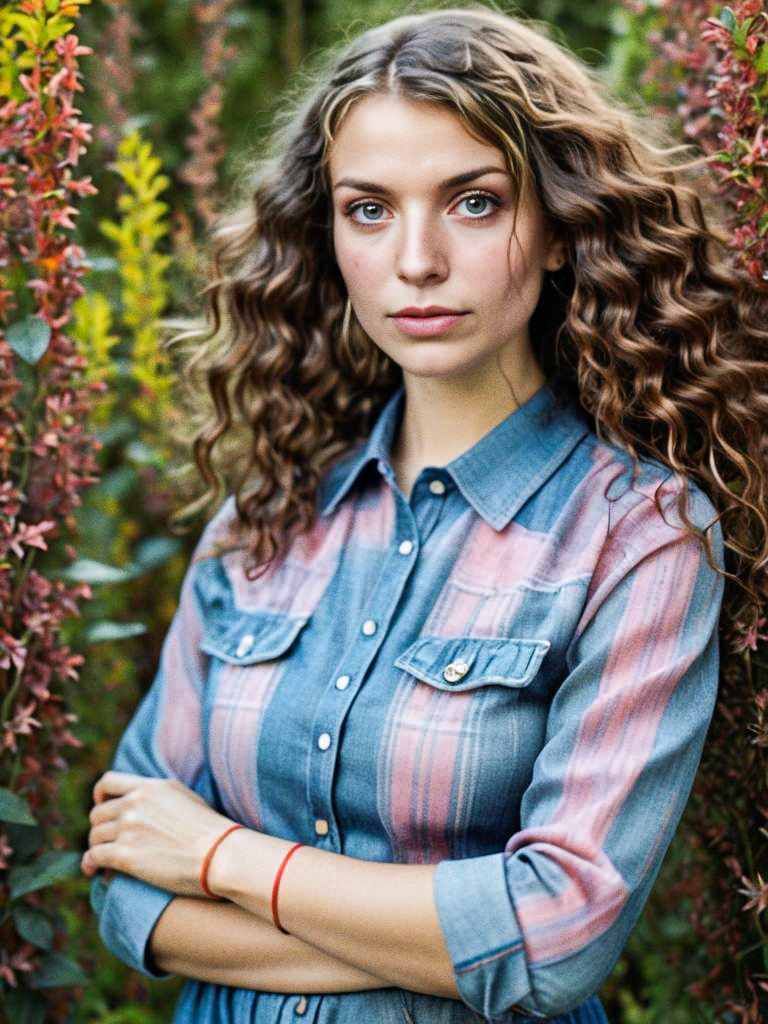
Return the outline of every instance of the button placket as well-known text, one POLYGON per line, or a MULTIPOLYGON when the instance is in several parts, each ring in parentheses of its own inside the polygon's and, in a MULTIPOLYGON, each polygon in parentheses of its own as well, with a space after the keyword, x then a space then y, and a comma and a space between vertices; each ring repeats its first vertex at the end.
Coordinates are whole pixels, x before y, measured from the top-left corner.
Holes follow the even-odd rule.
MULTIPOLYGON (((390 624, 416 562, 414 558, 404 558, 398 547, 397 537, 414 538, 410 543, 414 548, 418 539, 416 518, 405 499, 396 495, 397 511, 392 533, 393 540, 379 578, 379 585, 371 596, 363 613, 369 615, 359 625, 357 635, 343 654, 328 689, 317 705, 307 773, 307 795, 319 847, 336 849, 340 842, 333 815, 332 791, 339 746, 331 738, 340 736, 343 723, 357 692, 388 633, 390 624)), ((435 501, 433 523, 437 518, 442 503, 435 501)))

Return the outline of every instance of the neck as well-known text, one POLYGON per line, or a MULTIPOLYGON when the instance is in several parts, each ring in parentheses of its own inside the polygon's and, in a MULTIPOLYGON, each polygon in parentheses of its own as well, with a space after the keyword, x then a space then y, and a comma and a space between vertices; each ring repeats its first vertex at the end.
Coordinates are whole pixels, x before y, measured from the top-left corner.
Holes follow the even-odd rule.
POLYGON ((418 377, 404 373, 405 403, 402 421, 392 449, 391 457, 400 488, 407 494, 413 482, 423 467, 445 465, 469 449, 540 389, 546 379, 538 364, 533 364, 530 372, 504 375, 496 369, 494 373, 477 375, 482 379, 465 374, 454 377, 418 377))

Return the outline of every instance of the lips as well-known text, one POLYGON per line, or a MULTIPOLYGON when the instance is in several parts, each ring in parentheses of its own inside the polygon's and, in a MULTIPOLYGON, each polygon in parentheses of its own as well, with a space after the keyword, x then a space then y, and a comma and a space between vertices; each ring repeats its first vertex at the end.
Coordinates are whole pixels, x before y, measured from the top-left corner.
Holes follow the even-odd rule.
POLYGON ((430 306, 425 308, 409 307, 403 309, 392 315, 393 321, 403 333, 416 337, 433 337, 448 331, 456 324, 460 322, 467 313, 438 306, 430 306))
POLYGON ((451 316, 462 315, 464 311, 433 305, 425 308, 409 307, 400 310, 393 314, 394 317, 404 317, 427 318, 433 316, 451 316))

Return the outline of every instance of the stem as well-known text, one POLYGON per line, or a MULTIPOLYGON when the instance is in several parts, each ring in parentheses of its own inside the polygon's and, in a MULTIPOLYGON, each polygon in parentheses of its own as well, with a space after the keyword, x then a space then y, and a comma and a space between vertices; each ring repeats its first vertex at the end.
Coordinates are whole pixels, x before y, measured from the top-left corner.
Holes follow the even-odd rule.
MULTIPOLYGON (((21 682, 23 671, 23 666, 15 668, 14 676, 14 680, 8 692, 3 700, 2 707, 0 711, 0 723, 4 723, 10 720, 10 715, 13 701, 18 690, 21 682)), ((21 642, 25 647, 32 634, 28 630, 21 639, 21 642)), ((28 649, 28 656, 31 650, 28 649)))
POLYGON ((24 557, 16 584, 14 588, 11 601, 13 608, 16 608, 20 602, 23 590, 34 562, 35 554, 35 549, 29 547, 27 550, 24 557))

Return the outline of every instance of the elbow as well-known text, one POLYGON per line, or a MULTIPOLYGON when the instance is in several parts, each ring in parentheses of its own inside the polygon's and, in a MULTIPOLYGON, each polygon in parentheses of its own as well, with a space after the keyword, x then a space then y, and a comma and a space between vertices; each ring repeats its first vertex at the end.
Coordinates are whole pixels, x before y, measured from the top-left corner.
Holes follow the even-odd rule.
POLYGON ((511 1014, 525 1014, 538 1018, 556 1018, 574 1011, 597 993, 613 966, 613 959, 609 964, 596 948, 591 948, 566 959, 540 966, 526 965, 523 955, 513 959, 517 962, 499 961, 470 972, 457 971, 458 996, 469 1008, 491 1020, 506 1021, 511 1014))
POLYGON ((536 972, 537 977, 533 978, 530 995, 522 1001, 518 1008, 526 1012, 549 1018, 567 1014, 572 1012, 596 995, 610 970, 597 972, 584 965, 576 971, 569 967, 558 970, 558 965, 552 965, 546 969, 536 972))

